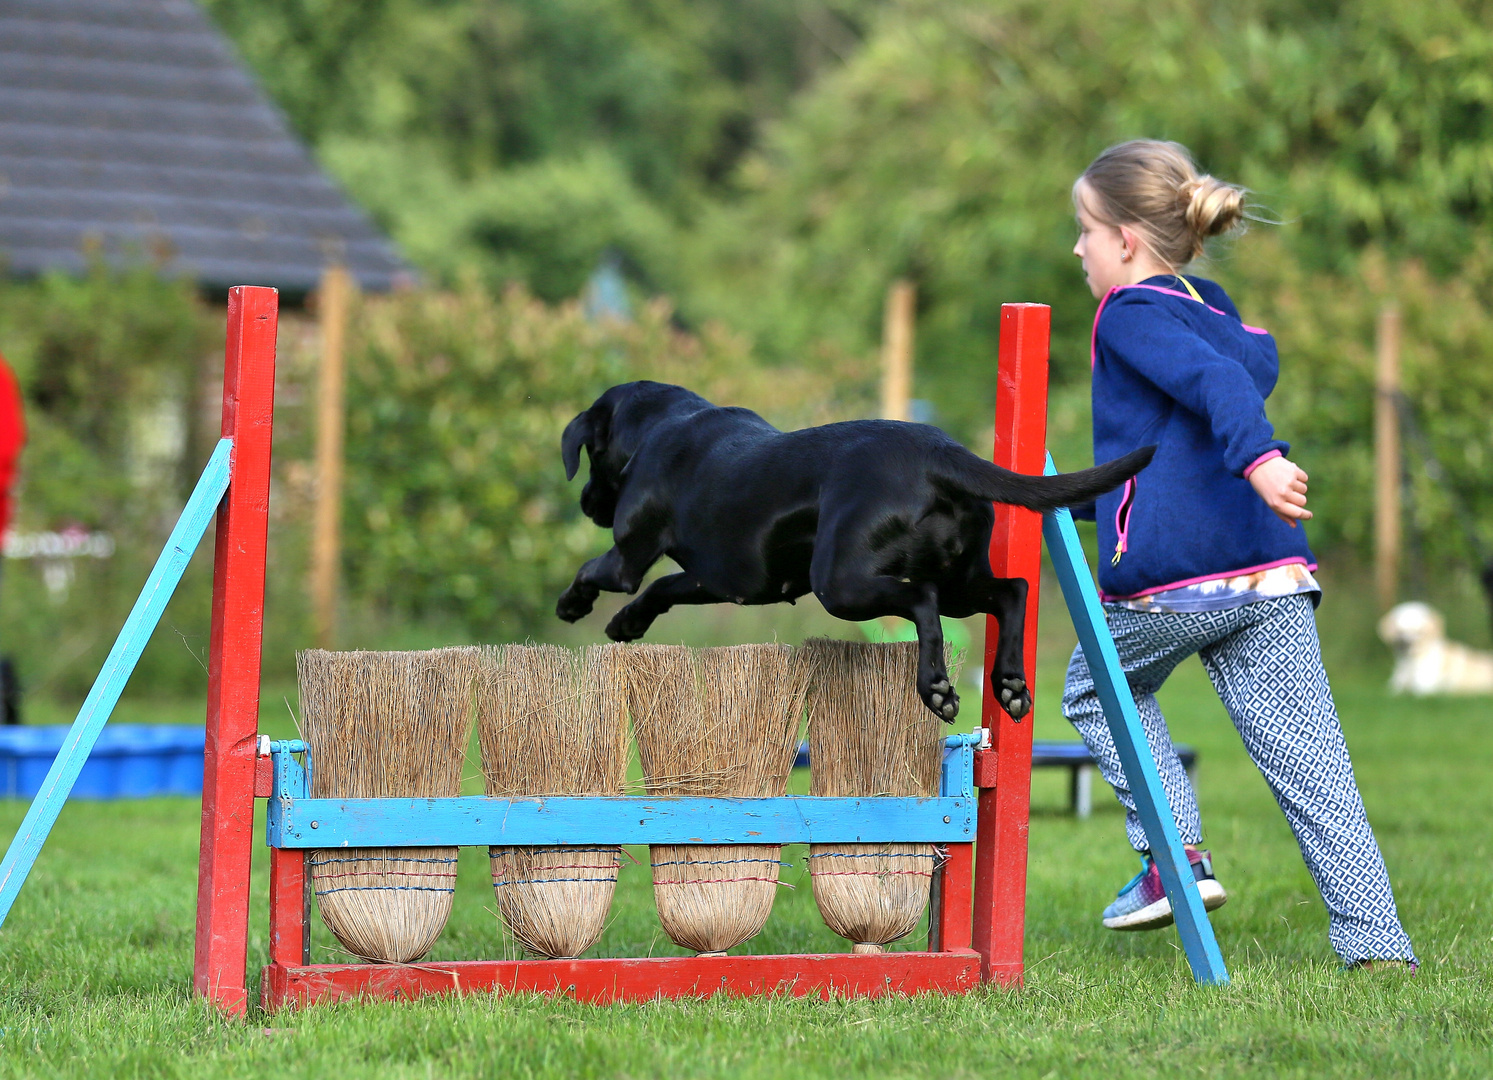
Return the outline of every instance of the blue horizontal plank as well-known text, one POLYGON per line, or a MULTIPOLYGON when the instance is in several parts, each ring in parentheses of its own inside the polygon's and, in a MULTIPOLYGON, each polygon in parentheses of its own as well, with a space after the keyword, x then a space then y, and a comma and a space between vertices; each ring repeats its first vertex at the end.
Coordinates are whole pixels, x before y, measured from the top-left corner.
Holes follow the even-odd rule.
POLYGON ((785 797, 756 799, 609 797, 558 797, 514 800, 480 797, 433 799, 301 799, 281 797, 269 799, 268 844, 283 848, 599 844, 670 844, 916 842, 970 842, 974 835, 973 798, 863 798, 785 797))

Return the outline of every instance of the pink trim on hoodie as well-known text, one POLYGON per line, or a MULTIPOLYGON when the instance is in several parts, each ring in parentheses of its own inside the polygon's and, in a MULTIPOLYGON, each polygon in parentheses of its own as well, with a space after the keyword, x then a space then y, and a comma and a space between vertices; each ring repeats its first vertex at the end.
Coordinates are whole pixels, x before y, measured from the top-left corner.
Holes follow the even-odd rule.
POLYGON ((1117 543, 1110 565, 1116 565, 1128 548, 1129 523, 1137 490, 1136 478, 1132 476, 1123 485, 1121 498, 1115 514, 1115 524, 1117 536, 1117 543))
POLYGON ((1112 287, 1105 295, 1100 302, 1093 321, 1091 333, 1091 371, 1097 366, 1097 331, 1100 317, 1109 299, 1121 287, 1112 287))
POLYGON ((1274 458, 1283 456, 1282 452, 1278 449, 1273 449, 1258 457, 1245 468, 1242 474, 1243 478, 1248 479, 1253 471, 1265 462, 1274 458))
POLYGON ((1107 602, 1136 599, 1141 597, 1201 583, 1209 581, 1242 576, 1292 564, 1304 564, 1308 571, 1316 572, 1318 564, 1308 562, 1304 557, 1294 556, 1255 566, 1219 573, 1209 574, 1161 585, 1123 596, 1116 596, 1100 591, 1101 600, 1107 602))
MULTIPOLYGON (((1097 364, 1097 331, 1099 318, 1107 302, 1114 293, 1128 289, 1144 289, 1197 302, 1195 298, 1187 293, 1154 285, 1136 284, 1125 286, 1117 286, 1110 289, 1100 303, 1094 319, 1091 335, 1091 371, 1097 364)), ((1247 324, 1239 323, 1246 332, 1259 335, 1269 334, 1267 330, 1247 324)), ((1208 310, 1227 318, 1227 313, 1211 305, 1203 303, 1208 310)))

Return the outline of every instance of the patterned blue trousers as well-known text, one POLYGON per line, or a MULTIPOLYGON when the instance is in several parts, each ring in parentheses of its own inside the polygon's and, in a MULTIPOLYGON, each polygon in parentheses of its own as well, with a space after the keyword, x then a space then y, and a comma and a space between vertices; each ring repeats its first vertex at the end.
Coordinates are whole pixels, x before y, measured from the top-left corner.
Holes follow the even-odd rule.
MULTIPOLYGON (((1106 604, 1107 619, 1182 840, 1190 844, 1202 843, 1201 822, 1195 794, 1177 755, 1154 695, 1174 669, 1191 654, 1197 653, 1248 751, 1284 812, 1330 915, 1330 944, 1346 963, 1367 959, 1414 959, 1411 944, 1400 923, 1386 867, 1366 815, 1322 662, 1310 596, 1299 594, 1217 611, 1189 613, 1142 613, 1106 604)), ((1062 706, 1126 810, 1126 830, 1133 848, 1144 853, 1149 848, 1081 647, 1072 654, 1062 706)))

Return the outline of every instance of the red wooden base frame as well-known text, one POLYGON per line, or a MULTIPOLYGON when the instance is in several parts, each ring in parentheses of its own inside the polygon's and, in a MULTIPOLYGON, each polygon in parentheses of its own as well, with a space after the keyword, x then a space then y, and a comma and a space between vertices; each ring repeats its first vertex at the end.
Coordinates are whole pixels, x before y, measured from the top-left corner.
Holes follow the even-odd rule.
POLYGON ((534 992, 560 994, 597 1004, 670 998, 779 994, 802 997, 910 995, 925 992, 963 993, 980 983, 980 957, 971 950, 933 953, 909 952, 875 955, 833 954, 661 958, 440 962, 411 965, 321 965, 289 967, 273 963, 264 968, 262 998, 265 1009, 360 998, 407 999, 427 994, 483 992, 534 992))
MULTIPOLYGON (((829 997, 966 991, 984 981, 1018 986, 1022 977, 1032 718, 1014 722, 999 709, 987 687, 982 715, 993 745, 975 754, 975 782, 980 791, 976 844, 951 844, 934 882, 927 952, 852 954, 332 965, 309 965, 310 898, 304 850, 271 850, 269 963, 262 971, 261 1004, 264 1010, 358 997, 393 999, 471 991, 557 993, 596 1003, 675 997, 776 994, 829 997)), ((233 474, 217 530, 194 987, 228 1013, 245 1012, 249 881, 253 800, 270 796, 267 760, 255 758, 258 708, 273 402, 277 297, 272 289, 240 287, 230 291, 223 434, 235 440, 233 474)), ((1031 475, 1043 472, 1045 448, 1049 308, 1021 303, 1002 307, 994 462, 1031 475)), ((1041 522, 1034 512, 998 505, 989 551, 994 573, 1029 581, 1024 664, 1029 686, 1034 685, 1041 522)), ((987 628, 987 672, 997 629, 993 618, 987 628)))

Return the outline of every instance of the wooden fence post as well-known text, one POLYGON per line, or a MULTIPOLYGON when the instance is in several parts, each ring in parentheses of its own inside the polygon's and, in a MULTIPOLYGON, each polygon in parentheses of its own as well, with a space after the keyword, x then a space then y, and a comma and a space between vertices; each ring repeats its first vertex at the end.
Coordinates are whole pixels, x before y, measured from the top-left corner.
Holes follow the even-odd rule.
POLYGON ((913 351, 915 315, 915 286, 909 280, 899 279, 889 287, 885 305, 882 356, 882 418, 907 421, 911 419, 910 401, 912 392, 913 351))
POLYGON ((319 647, 331 650, 336 642, 339 575, 345 409, 345 341, 351 286, 350 274, 342 266, 330 266, 323 274, 317 301, 321 334, 321 356, 318 381, 316 449, 316 498, 314 510, 310 576, 314 637, 319 647))
POLYGON ((1375 452, 1375 579, 1379 609, 1384 612, 1396 603, 1401 552, 1401 469, 1400 436, 1397 409, 1400 390, 1400 357, 1401 321, 1398 309, 1391 305, 1383 308, 1378 316, 1376 339, 1375 452))

